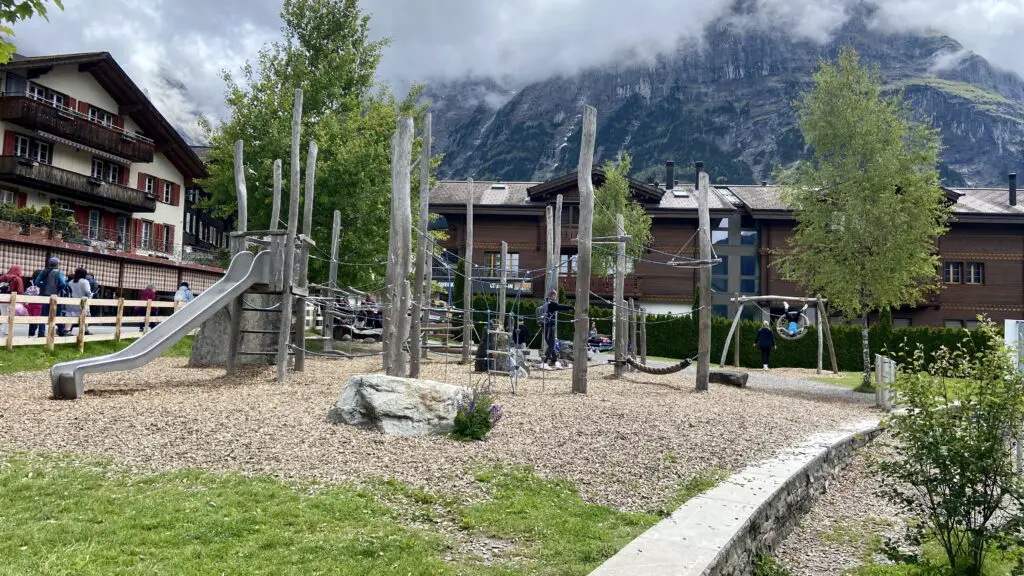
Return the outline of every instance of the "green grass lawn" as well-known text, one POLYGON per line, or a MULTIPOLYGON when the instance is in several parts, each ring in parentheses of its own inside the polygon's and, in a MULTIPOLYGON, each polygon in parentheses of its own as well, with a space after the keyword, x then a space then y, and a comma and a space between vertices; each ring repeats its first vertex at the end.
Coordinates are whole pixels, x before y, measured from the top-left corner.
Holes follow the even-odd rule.
POLYGON ((348 486, 318 487, 282 483, 271 478, 189 471, 133 475, 102 460, 19 454, 0 457, 0 565, 1 575, 211 574, 331 575, 584 575, 659 519, 655 514, 626 513, 585 503, 569 482, 543 480, 524 469, 495 468, 479 472, 476 478, 490 498, 467 506, 447 496, 410 488, 394 480, 361 487, 348 486), (437 527, 443 522, 474 535, 504 540, 510 546, 493 565, 485 565, 477 555, 463 551, 437 527))
MULTIPOLYGON (((873 392, 873 388, 866 390, 861 389, 863 381, 863 372, 842 372, 840 377, 812 376, 808 376, 809 380, 826 383, 853 390, 869 392, 873 392)), ((872 378, 875 376, 872 372, 872 378)))
MULTIPOLYGON (((55 345, 52 351, 48 350, 43 346, 19 346, 10 351, 0 348, 0 374, 6 374, 19 372, 47 370, 55 363, 108 354, 124 348, 136 340, 123 340, 119 343, 112 341, 86 342, 84 353, 79 353, 77 344, 55 345)), ((163 356, 182 357, 189 357, 194 337, 186 336, 167 351, 163 356)))

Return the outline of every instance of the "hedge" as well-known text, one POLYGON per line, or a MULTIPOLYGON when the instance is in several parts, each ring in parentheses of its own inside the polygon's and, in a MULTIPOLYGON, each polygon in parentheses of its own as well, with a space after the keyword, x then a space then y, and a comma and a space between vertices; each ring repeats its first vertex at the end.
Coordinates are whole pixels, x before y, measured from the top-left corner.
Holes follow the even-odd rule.
MULTIPOLYGON (((888 322, 870 327, 869 340, 872 355, 878 353, 898 354, 903 349, 912 350, 921 344, 928 359, 941 347, 953 348, 963 345, 967 338, 971 349, 979 345, 974 333, 959 329, 917 327, 893 329, 888 322)), ((671 358, 694 358, 697 353, 697 317, 647 315, 647 351, 649 355, 671 358)), ((772 367, 815 368, 817 363, 817 330, 811 325, 803 337, 797 340, 786 340, 776 335, 777 348, 771 356, 772 367)), ((832 325, 832 335, 838 366, 841 371, 859 371, 863 369, 862 360, 861 329, 860 325, 832 325)), ((761 367, 760 351, 753 347, 754 337, 761 326, 759 322, 743 321, 737 329, 740 338, 741 366, 754 368, 761 367)), ((510 298, 507 302, 507 312, 524 318, 535 348, 540 346, 536 310, 540 303, 530 300, 517 300, 510 298)), ((718 364, 732 320, 720 317, 712 317, 712 364, 718 364)), ((474 320, 481 327, 486 324, 489 309, 493 319, 497 310, 497 297, 476 295, 473 299, 475 313, 474 320)), ((591 306, 590 318, 595 322, 601 334, 612 334, 612 308, 591 306)), ((573 339, 572 312, 560 312, 558 334, 560 339, 573 339)), ((830 370, 827 342, 823 346, 823 367, 830 370)), ((727 364, 732 364, 734 356, 731 346, 727 358, 727 364)))

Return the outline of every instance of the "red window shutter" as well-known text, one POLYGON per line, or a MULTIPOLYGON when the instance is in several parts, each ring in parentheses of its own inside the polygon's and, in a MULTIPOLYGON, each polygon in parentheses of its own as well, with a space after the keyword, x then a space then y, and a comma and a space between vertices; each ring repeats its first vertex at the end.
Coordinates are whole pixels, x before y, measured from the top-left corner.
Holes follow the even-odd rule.
POLYGON ((163 202, 164 197, 163 192, 163 181, 158 178, 154 178, 154 192, 159 202, 163 202))
POLYGON ((130 165, 122 166, 121 171, 120 184, 124 186, 129 186, 130 169, 130 165))
POLYGON ((15 155, 16 137, 16 133, 9 130, 5 132, 4 138, 3 151, 3 155, 7 156, 11 156, 15 155))
POLYGON ((18 192, 16 198, 16 203, 18 208, 24 208, 27 204, 27 193, 23 192, 18 192))
POLYGON ((122 129, 124 128, 124 118, 121 116, 114 116, 113 119, 113 123, 115 127, 122 129))
POLYGON ((164 251, 163 240, 163 225, 155 222, 152 226, 152 236, 153 234, 152 244, 153 248, 158 251, 164 251))
POLYGON ((144 190, 145 188, 145 181, 146 175, 143 173, 139 172, 137 178, 138 182, 137 187, 138 190, 144 190))
POLYGON ((77 110, 77 100, 73 98, 69 97, 68 96, 66 105, 69 109, 73 110, 77 110))
POLYGON ((100 240, 111 240, 116 239, 117 217, 114 213, 101 213, 101 223, 100 240))
POLYGON ((180 194, 181 186, 175 183, 176 184, 172 184, 172 205, 176 206, 180 206, 180 194))
POLYGON ((167 225, 166 227, 168 230, 167 236, 168 236, 170 244, 167 247, 166 251, 170 253, 174 253, 175 231, 175 226, 171 225, 167 225))
POLYGON ((132 225, 134 229, 133 239, 134 237, 133 245, 136 247, 141 247, 142 241, 142 226, 141 220, 132 218, 132 225))
POLYGON ((79 226, 81 231, 86 231, 88 226, 89 216, 89 211, 86 207, 74 206, 74 217, 79 226))
POLYGON ((78 110, 81 114, 88 115, 88 110, 89 106, 87 102, 83 101, 79 100, 81 101, 78 101, 78 110))

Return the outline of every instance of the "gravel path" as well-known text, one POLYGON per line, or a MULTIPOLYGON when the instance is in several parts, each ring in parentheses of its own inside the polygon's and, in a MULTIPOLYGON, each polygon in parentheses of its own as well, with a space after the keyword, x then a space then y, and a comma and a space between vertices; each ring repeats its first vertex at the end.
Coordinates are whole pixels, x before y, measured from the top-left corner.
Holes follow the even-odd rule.
POLYGON ((867 464, 867 452, 884 450, 878 443, 886 438, 882 435, 873 444, 861 449, 855 458, 802 520, 798 526, 776 551, 775 556, 794 576, 832 576, 863 564, 870 558, 872 541, 879 542, 890 536, 902 536, 904 529, 898 509, 875 493, 880 481, 867 464))
MULTIPOLYGON (((692 372, 663 377, 632 373, 622 381, 611 381, 609 365, 590 368, 590 394, 583 396, 569 394, 571 371, 546 372, 521 382, 518 395, 509 395, 507 381, 494 380, 505 418, 484 442, 464 444, 445 438, 396 438, 329 423, 325 416, 350 375, 379 371, 378 357, 347 361, 308 359, 306 372, 281 385, 272 382, 273 369, 251 370, 234 378, 224 378, 222 370, 187 369, 184 359, 161 359, 140 370, 89 378, 87 397, 73 402, 49 400, 49 378, 44 372, 6 376, 0 387, 0 450, 53 450, 105 455, 140 469, 195 467, 328 481, 356 481, 370 477, 394 477, 415 485, 471 498, 477 496, 472 470, 491 464, 532 465, 541 475, 569 477, 589 500, 627 510, 652 510, 663 502, 680 481, 709 468, 739 469, 815 432, 871 416, 870 401, 834 387, 776 375, 754 375, 747 391, 712 384, 709 394, 694 393, 692 372)), ((424 365, 423 377, 465 385, 482 384, 486 378, 460 366, 433 361, 424 365)))

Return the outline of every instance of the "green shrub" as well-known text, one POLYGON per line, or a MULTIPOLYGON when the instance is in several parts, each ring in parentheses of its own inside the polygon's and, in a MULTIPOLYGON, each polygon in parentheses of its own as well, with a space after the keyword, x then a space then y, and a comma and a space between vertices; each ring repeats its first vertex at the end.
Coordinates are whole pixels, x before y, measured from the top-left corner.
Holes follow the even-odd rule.
POLYGON ((456 440, 465 441, 483 440, 488 432, 501 420, 502 412, 500 406, 494 404, 489 395, 485 393, 480 393, 474 390, 473 394, 469 402, 458 407, 451 436, 456 440))

